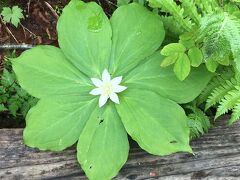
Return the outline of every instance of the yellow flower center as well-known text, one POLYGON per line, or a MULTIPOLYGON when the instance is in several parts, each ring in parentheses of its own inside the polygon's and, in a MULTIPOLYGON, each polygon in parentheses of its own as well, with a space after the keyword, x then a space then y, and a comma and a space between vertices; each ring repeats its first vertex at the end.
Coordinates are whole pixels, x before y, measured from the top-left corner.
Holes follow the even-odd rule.
POLYGON ((112 94, 113 90, 113 85, 111 83, 107 82, 106 82, 102 85, 103 95, 107 96, 111 96, 109 95, 112 94))

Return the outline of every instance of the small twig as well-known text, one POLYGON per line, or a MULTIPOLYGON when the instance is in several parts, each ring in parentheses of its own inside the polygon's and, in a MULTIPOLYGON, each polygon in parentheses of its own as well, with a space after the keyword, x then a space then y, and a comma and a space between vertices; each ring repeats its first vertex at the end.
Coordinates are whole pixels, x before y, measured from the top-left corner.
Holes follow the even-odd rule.
POLYGON ((4 24, 5 28, 10 35, 11 35, 16 42, 17 43, 19 43, 15 36, 13 34, 7 26, 5 22, 3 20, 1 16, 0 15, 0 19, 3 24, 4 24))
POLYGON ((37 37, 37 35, 31 31, 23 25, 20 23, 20 24, 24 31, 27 30, 29 33, 35 37, 37 37))
POLYGON ((48 28, 46 28, 46 32, 48 36, 48 40, 49 38, 51 41, 52 38, 48 28))
POLYGON ((20 50, 30 49, 34 47, 33 45, 27 44, 2 44, 4 45, 0 45, 0 49, 22 49, 20 50))
POLYGON ((29 15, 30 9, 31 0, 29 0, 27 4, 28 13, 29 15))
POLYGON ((57 19, 59 18, 58 14, 56 12, 48 2, 44 1, 44 2, 46 5, 57 19))
POLYGON ((116 7, 117 7, 117 5, 109 0, 106 0, 107 2, 108 3, 116 7))

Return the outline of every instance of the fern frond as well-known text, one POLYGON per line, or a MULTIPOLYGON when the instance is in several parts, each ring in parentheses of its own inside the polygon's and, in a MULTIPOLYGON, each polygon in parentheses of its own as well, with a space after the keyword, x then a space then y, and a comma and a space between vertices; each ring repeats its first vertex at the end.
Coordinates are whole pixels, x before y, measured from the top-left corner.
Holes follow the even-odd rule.
POLYGON ((199 25, 201 17, 202 16, 198 13, 196 5, 194 2, 194 0, 181 0, 181 4, 182 2, 181 6, 184 8, 184 12, 185 16, 187 16, 191 18, 194 22, 195 24, 199 25))
POLYGON ((233 69, 230 67, 223 67, 223 68, 218 71, 218 72, 212 79, 203 91, 196 100, 197 101, 197 105, 199 105, 206 101, 213 91, 215 89, 225 83, 226 80, 231 80, 231 78, 233 78, 235 73, 233 69))
POLYGON ((217 7, 219 7, 219 5, 218 0, 194 0, 196 5, 197 5, 200 10, 201 8, 202 13, 205 14, 210 14, 214 12, 217 7))
POLYGON ((233 109, 231 117, 229 121, 229 123, 230 125, 234 123, 235 122, 240 119, 240 99, 233 109))
POLYGON ((237 17, 233 16, 227 16, 226 18, 228 28, 227 26, 225 33, 226 37, 230 43, 232 54, 235 62, 239 71, 240 71, 240 38, 240 21, 237 17))
POLYGON ((189 17, 184 16, 184 9, 181 8, 181 6, 177 5, 175 1, 173 0, 148 0, 150 4, 151 7, 156 8, 160 8, 162 12, 168 13, 172 16, 174 17, 174 18, 181 27, 187 31, 191 31, 192 29, 193 24, 190 19, 189 17))
POLYGON ((205 57, 205 60, 212 59, 216 61, 220 61, 225 58, 230 56, 232 53, 235 63, 236 61, 237 67, 240 71, 240 47, 239 49, 240 43, 240 20, 238 19, 234 16, 230 15, 227 13, 217 13, 219 14, 214 14, 208 15, 202 18, 201 23, 200 32, 199 30, 200 35, 198 39, 204 42, 203 48, 203 52, 205 57))
POLYGON ((218 108, 217 107, 217 112, 215 118, 215 119, 220 116, 226 113, 230 110, 234 108, 234 107, 237 103, 240 98, 240 88, 239 86, 235 86, 236 89, 233 90, 228 92, 220 102, 219 104, 220 104, 218 108))
POLYGON ((230 91, 234 89, 235 89, 235 85, 237 84, 236 79, 232 78, 231 80, 227 80, 220 84, 220 86, 216 87, 208 98, 206 103, 205 110, 209 109, 212 105, 213 106, 221 101, 222 97, 223 99, 225 95, 230 91))
POLYGON ((180 26, 178 22, 176 22, 174 18, 172 17, 174 16, 161 16, 161 19, 164 25, 165 30, 166 32, 166 36, 168 36, 178 39, 180 35, 184 33, 185 30, 180 26))
POLYGON ((192 112, 193 113, 188 114, 188 123, 190 130, 190 138, 193 139, 199 137, 205 133, 209 132, 208 131, 212 126, 208 117, 203 111, 194 105, 188 105, 184 107, 192 112))

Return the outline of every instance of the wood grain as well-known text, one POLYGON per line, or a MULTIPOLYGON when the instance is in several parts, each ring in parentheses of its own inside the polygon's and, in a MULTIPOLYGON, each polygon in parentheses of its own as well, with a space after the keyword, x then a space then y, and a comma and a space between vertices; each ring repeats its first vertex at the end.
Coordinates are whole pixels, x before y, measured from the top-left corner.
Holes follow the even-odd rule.
MULTIPOLYGON (((209 133, 191 143, 195 155, 184 153, 179 153, 164 157, 153 156, 143 151, 133 141, 132 143, 128 161, 122 169, 116 179, 200 179, 240 179, 240 121, 229 128, 225 123, 227 118, 227 116, 222 119, 218 120, 215 127, 209 131, 209 133)), ((22 129, 0 129, 0 179, 7 180, 16 179, 86 179, 84 173, 81 169, 76 159, 76 151, 74 147, 59 153, 49 152, 45 152, 25 147, 22 141, 22 129)))

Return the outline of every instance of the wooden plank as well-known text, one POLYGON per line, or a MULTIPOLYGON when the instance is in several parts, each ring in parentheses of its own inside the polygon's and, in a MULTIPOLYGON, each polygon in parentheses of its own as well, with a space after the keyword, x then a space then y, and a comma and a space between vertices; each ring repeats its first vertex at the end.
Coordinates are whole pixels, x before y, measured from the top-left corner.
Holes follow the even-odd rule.
MULTIPOLYGON (((230 127, 225 125, 225 120, 221 119, 216 123, 216 127, 210 130, 210 132, 199 139, 191 142, 195 156, 185 153, 179 153, 164 157, 153 156, 143 151, 133 142, 129 157, 129 158, 126 164, 122 169, 116 179, 194 179, 207 178, 240 179, 240 122, 237 123, 230 127)), ((0 179, 70 179, 86 179, 84 173, 81 169, 76 159, 76 151, 74 147, 59 153, 45 152, 29 148, 23 145, 22 138, 22 129, 2 129, 0 132, 0 179)))

